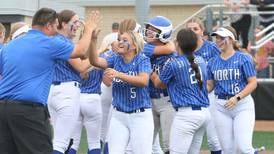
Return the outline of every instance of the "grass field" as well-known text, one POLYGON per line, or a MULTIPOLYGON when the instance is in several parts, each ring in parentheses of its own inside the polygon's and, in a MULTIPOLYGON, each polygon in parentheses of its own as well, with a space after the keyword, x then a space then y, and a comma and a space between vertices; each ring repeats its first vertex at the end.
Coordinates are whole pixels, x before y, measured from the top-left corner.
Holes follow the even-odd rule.
MULTIPOLYGON (((256 131, 254 132, 253 141, 253 145, 254 147, 258 147, 265 146, 266 150, 274 151, 274 132, 262 132, 256 131)), ((79 152, 78 154, 86 154, 87 148, 86 134, 85 131, 83 131, 81 140, 79 152)), ((203 150, 207 150, 207 144, 204 136, 204 139, 202 147, 203 150)))

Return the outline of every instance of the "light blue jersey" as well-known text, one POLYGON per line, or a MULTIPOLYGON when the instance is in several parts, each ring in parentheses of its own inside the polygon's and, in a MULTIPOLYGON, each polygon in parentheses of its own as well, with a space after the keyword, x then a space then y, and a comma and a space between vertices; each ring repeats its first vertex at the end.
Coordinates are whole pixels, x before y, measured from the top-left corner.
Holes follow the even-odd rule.
POLYGON ((54 65, 56 60, 68 60, 73 50, 74 46, 70 43, 64 41, 57 37, 50 37, 45 35, 42 31, 36 30, 30 30, 25 35, 12 41, 5 46, 2 51, 2 65, 3 69, 2 74, 2 80, 0 80, 0 99, 15 100, 24 101, 28 101, 46 104, 50 87, 52 80, 54 65))
MULTIPOLYGON (((2 55, 2 48, 0 46, 0 77, 2 74, 2 68, 3 70, 2 65, 2 58, 3 60, 2 55)), ((1 80, 1 76, 0 78, 1 80)))
POLYGON ((214 88, 215 95, 220 96, 233 96, 237 94, 244 89, 247 84, 247 79, 250 77, 256 76, 256 71, 255 66, 251 57, 251 56, 248 55, 239 51, 236 51, 234 55, 228 59, 227 60, 223 60, 220 56, 214 58, 209 61, 208 66, 208 70, 209 80, 214 80, 215 86, 215 90, 214 88))
POLYGON ((207 75, 206 68, 206 64, 203 58, 195 56, 195 63, 199 64, 199 69, 202 77, 203 85, 202 90, 199 86, 197 81, 195 77, 195 73, 190 66, 190 64, 185 54, 181 56, 178 56, 174 58, 170 58, 166 63, 162 71, 159 76, 161 81, 167 85, 168 92, 171 100, 171 102, 174 108, 185 107, 206 107, 209 105, 208 94, 206 86, 207 75))
POLYGON ((221 55, 219 54, 221 53, 219 49, 216 45, 215 43, 205 40, 204 41, 202 47, 194 52, 194 55, 202 57, 207 63, 211 58, 221 55))
MULTIPOLYGON (((57 60, 55 65, 53 78, 53 82, 63 82, 74 81, 81 82, 80 73, 75 70, 68 62, 68 61, 61 60, 57 60)), ((55 37, 57 37, 65 41, 65 42, 73 44, 72 40, 71 40, 60 34, 59 34, 55 37)))
MULTIPOLYGON (((129 84, 117 78, 114 78, 112 84, 113 82, 113 100, 112 102, 113 106, 124 112, 129 112, 142 108, 151 108, 150 100, 148 90, 148 86, 144 87, 137 87, 129 84)), ((135 76, 140 73, 144 72, 150 74, 151 72, 151 65, 148 57, 147 57, 141 53, 137 55, 136 55, 131 62, 127 63, 124 62, 123 58, 119 55, 107 57, 106 59, 108 63, 108 66, 120 72, 126 73, 126 74, 135 76)))

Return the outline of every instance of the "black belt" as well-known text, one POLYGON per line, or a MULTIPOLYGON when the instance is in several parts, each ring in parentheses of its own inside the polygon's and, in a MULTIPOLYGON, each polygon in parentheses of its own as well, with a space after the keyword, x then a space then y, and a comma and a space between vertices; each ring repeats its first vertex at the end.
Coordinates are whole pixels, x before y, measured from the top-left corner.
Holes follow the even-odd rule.
MULTIPOLYGON (((192 110, 195 110, 193 111, 197 110, 201 110, 203 108, 199 106, 191 106, 192 110)), ((175 107, 175 111, 178 111, 180 107, 175 107)), ((183 108, 183 107, 182 106, 182 108, 183 108)))
POLYGON ((219 99, 228 100, 233 97, 235 96, 233 95, 217 95, 218 100, 219 99))
POLYGON ((150 98, 161 98, 161 94, 165 97, 170 96, 167 94, 169 93, 165 91, 161 93, 150 93, 150 98))
MULTIPOLYGON (((69 82, 74 82, 74 86, 78 88, 80 88, 80 84, 78 82, 74 81, 66 81, 69 82)), ((60 84, 65 82, 56 81, 53 81, 52 84, 55 85, 62 85, 60 84)))
POLYGON ((0 100, 0 103, 5 103, 14 104, 23 105, 37 107, 44 107, 46 106, 42 103, 36 102, 24 101, 10 100, 0 100))
POLYGON ((130 111, 124 111, 117 107, 114 107, 114 109, 120 112, 128 113, 129 114, 134 113, 145 112, 145 108, 142 108, 130 111))

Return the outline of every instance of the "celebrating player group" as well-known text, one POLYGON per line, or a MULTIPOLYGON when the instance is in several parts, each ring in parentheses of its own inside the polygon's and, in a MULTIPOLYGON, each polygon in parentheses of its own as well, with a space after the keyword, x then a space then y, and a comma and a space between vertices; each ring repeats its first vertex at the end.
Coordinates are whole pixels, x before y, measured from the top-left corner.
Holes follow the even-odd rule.
POLYGON ((144 23, 137 23, 135 19, 126 19, 112 25, 113 32, 104 38, 104 44, 99 49, 99 43, 97 39, 100 34, 101 23, 102 17, 98 11, 92 11, 85 22, 80 20, 77 14, 71 10, 64 10, 58 13, 54 10, 49 8, 40 8, 33 17, 32 25, 26 29, 26 24, 16 28, 12 40, 0 47, 0 154, 77 154, 79 150, 82 128, 86 130, 88 147, 86 154, 199 154, 204 134, 206 133, 210 154, 255 154, 259 153, 252 145, 252 138, 255 121, 254 101, 250 94, 255 90, 257 85, 255 65, 253 59, 249 54, 242 52, 237 40, 237 34, 232 27, 218 27, 211 35, 214 41, 206 40, 203 36, 205 28, 201 19, 195 18, 189 19, 184 27, 175 34, 172 23, 169 19, 163 16, 154 16, 144 23), (80 38, 75 41, 78 34, 80 38))

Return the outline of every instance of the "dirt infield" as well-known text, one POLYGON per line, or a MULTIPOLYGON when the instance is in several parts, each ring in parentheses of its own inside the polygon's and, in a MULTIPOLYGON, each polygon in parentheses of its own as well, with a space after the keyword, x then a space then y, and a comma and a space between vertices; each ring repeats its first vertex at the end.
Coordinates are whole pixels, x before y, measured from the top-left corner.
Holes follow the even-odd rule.
POLYGON ((259 120, 259 121, 257 120, 255 124, 255 131, 273 131, 274 133, 274 120, 267 120, 269 121, 263 120, 265 121, 259 120))

